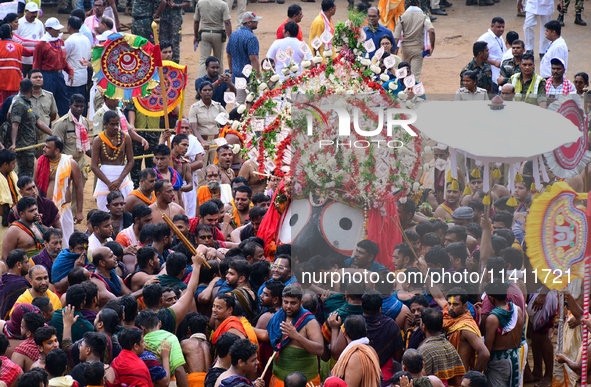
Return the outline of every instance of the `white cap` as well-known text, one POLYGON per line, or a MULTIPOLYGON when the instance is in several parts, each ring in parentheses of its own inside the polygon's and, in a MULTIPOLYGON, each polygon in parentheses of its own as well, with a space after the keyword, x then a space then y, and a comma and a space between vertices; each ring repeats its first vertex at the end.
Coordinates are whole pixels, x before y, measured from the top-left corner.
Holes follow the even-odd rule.
POLYGON ((25 10, 31 12, 37 12, 39 11, 39 7, 38 6, 35 2, 31 1, 27 3, 25 7, 25 10))
POLYGON ((49 18, 45 23, 45 27, 47 28, 51 28, 55 30, 60 30, 64 28, 64 26, 60 24, 59 20, 57 18, 53 17, 51 18, 49 18))

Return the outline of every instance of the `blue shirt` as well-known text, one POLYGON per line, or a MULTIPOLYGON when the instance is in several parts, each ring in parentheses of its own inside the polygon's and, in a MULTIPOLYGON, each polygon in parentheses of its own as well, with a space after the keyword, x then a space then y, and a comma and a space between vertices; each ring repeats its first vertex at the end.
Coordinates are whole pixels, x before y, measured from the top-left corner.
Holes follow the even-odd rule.
MULTIPOLYGON (((224 100, 224 93, 230 88, 225 82, 221 82, 213 91, 212 100, 217 102, 221 104, 225 109, 226 103, 224 100)), ((201 78, 197 78, 195 82, 195 88, 198 93, 199 86, 206 81, 212 83, 216 82, 219 78, 219 76, 213 80, 206 75, 201 78)))
POLYGON ((232 82, 235 82, 235 77, 244 77, 242 70, 245 66, 251 64, 250 55, 259 55, 259 41, 250 28, 243 26, 231 34, 226 47, 226 53, 231 55, 232 75, 232 82))
POLYGON ((391 37, 393 44, 392 51, 396 50, 397 46, 396 46, 392 32, 384 26, 378 25, 374 33, 368 26, 364 27, 364 31, 366 35, 366 41, 372 39, 374 43, 376 50, 369 53, 369 57, 372 58, 376 51, 380 47, 379 43, 381 38, 386 35, 391 37))
MULTIPOLYGON (((379 272, 384 270, 388 270, 385 266, 374 260, 368 270, 374 272, 379 272)), ((348 268, 352 267, 351 266, 354 262, 354 257, 348 258, 350 259, 345 260, 345 266, 348 268)))

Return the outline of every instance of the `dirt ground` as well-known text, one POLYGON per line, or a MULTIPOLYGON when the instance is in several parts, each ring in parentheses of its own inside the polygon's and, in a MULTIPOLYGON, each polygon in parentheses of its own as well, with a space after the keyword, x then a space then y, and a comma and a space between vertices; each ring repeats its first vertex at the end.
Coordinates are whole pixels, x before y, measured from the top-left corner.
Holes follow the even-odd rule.
MULTIPOLYGON (((516 0, 503 0, 491 7, 465 6, 464 1, 452 0, 453 7, 446 9, 448 16, 440 16, 434 23, 436 34, 436 44, 433 56, 425 60, 421 80, 425 85, 427 94, 432 98, 436 95, 454 94, 459 85, 459 72, 472 58, 472 44, 490 27, 490 20, 498 15, 505 19, 505 33, 512 30, 519 33, 520 39, 524 39, 523 28, 524 18, 516 17, 516 0)), ((288 6, 295 3, 302 5, 304 17, 300 24, 307 42, 312 21, 320 12, 320 0, 314 3, 302 2, 295 0, 287 0, 285 4, 248 4, 247 9, 263 17, 255 33, 260 41, 260 55, 263 59, 268 49, 276 37, 276 29, 285 20, 288 6)), ((576 73, 582 71, 590 72, 591 51, 582 48, 591 46, 591 10, 583 11, 583 17, 590 25, 585 27, 574 25, 574 0, 572 0, 562 33, 570 49, 567 77, 572 81, 576 73)), ((194 82, 197 77, 197 71, 199 60, 199 51, 193 52, 193 13, 188 13, 184 15, 183 40, 181 44, 181 64, 188 65, 188 74, 189 78, 184 109, 186 113, 195 101, 194 82)), ((94 177, 90 177, 84 193, 84 206, 85 212, 92 208, 96 208, 96 202, 92 195, 94 177)), ((337 12, 333 20, 342 21, 347 20, 346 0, 337 0, 337 12)), ((57 15, 56 7, 44 9, 43 20, 56 15, 65 26, 68 15, 57 15)), ((121 23, 130 24, 131 18, 125 15, 120 15, 121 23)), ((231 13, 234 30, 236 27, 236 9, 231 13)), ((536 36, 535 51, 537 55, 539 30, 536 26, 536 36)), ((531 350, 528 357, 529 364, 533 366, 531 350)), ((589 8, 588 0, 584 3, 589 8)), ((379 0, 373 0, 376 5, 379 0)), ((558 17, 555 11, 554 18, 558 17)))

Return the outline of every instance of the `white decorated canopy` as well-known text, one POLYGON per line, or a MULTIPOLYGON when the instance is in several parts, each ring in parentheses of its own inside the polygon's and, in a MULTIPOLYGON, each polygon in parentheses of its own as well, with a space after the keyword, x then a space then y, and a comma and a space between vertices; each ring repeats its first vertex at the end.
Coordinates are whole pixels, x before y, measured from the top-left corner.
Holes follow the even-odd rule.
MULTIPOLYGON (((415 111, 417 118, 415 125, 426 136, 451 148, 451 174, 456 179, 456 160, 455 153, 459 152, 470 158, 478 160, 484 164, 484 191, 489 190, 489 163, 507 163, 511 165, 509 181, 511 191, 513 187, 513 179, 517 171, 516 163, 532 160, 535 171, 542 162, 541 154, 550 152, 563 145, 577 141, 583 133, 569 119, 554 111, 544 109, 534 105, 522 102, 504 102, 504 108, 499 110, 491 110, 491 101, 427 101, 418 105, 415 111)), ((539 174, 534 174, 535 186, 540 187, 539 174)), ((546 170, 542 167, 543 179, 547 181, 546 170)))
POLYGON ((559 114, 528 103, 518 102, 506 102, 503 110, 490 110, 491 101, 428 101, 418 105, 416 110, 417 118, 415 125, 420 131, 433 140, 439 142, 464 153, 469 157, 484 162, 497 162, 514 163, 528 160, 538 155, 552 151, 562 145, 576 141, 581 136, 581 132, 570 120, 559 114))

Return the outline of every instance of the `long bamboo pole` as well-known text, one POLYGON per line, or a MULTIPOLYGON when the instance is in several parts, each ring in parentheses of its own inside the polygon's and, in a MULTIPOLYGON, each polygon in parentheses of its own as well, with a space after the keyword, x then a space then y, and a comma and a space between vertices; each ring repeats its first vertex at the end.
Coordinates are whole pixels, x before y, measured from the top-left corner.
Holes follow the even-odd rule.
MULTIPOLYGON (((196 249, 174 224, 171 220, 166 214, 162 214, 163 219, 168 225, 183 244, 190 250, 193 255, 197 255, 197 251, 196 249)), ((205 261, 204 260, 204 265, 209 269, 211 269, 210 265, 205 261)))
MULTIPOLYGON (((162 65, 157 67, 160 80, 160 85, 163 102, 163 109, 165 128, 167 131, 169 128, 168 111, 168 103, 166 85, 162 65)), ((159 46, 158 28, 158 24, 153 21, 151 25, 153 32, 155 45, 159 46)), ((171 140, 169 136, 167 143, 168 147, 171 148, 171 140)), ((170 166, 173 167, 173 162, 171 157, 170 162, 170 166)))

